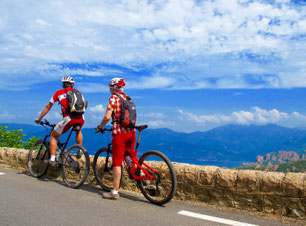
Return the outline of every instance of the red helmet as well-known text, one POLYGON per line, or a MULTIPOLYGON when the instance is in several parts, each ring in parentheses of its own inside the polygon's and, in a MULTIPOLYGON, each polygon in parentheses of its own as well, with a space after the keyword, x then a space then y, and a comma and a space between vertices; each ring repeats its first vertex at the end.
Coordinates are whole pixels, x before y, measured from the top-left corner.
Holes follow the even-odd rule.
POLYGON ((117 87, 121 87, 125 86, 125 82, 123 78, 115 78, 111 79, 111 80, 109 84, 110 87, 112 87, 116 85, 117 87))

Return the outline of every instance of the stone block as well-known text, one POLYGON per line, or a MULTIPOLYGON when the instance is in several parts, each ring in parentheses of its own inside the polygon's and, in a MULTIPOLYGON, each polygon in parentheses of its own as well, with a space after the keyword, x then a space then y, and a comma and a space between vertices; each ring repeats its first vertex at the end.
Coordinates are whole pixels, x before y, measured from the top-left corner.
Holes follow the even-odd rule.
POLYGON ((304 180, 305 174, 303 173, 286 173, 284 178, 282 182, 283 192, 284 196, 297 197, 305 197, 306 195, 306 187, 303 180, 304 180))
POLYGON ((232 192, 222 189, 216 190, 212 190, 211 194, 212 196, 211 201, 210 199, 209 204, 216 205, 223 207, 235 207, 235 203, 233 197, 234 194, 232 192))
POLYGON ((281 196, 277 195, 263 195, 263 206, 264 212, 268 213, 273 214, 281 215, 282 213, 282 203, 281 196))
POLYGON ((201 201, 207 203, 212 199, 211 191, 212 193, 211 187, 207 186, 196 185, 194 191, 195 198, 197 201, 201 201))
POLYGON ((179 171, 177 175, 177 179, 178 181, 182 181, 187 184, 194 184, 196 181, 196 176, 195 169, 196 167, 194 165, 184 164, 182 168, 179 171))
POLYGON ((241 193, 243 192, 254 193, 258 193, 259 191, 260 178, 262 177, 263 172, 259 171, 249 170, 240 170, 238 171, 237 180, 237 192, 241 193))
POLYGON ((216 185, 231 191, 236 191, 236 182, 238 171, 239 170, 235 170, 227 169, 220 168, 215 171, 215 181, 216 185))
POLYGON ((300 198, 282 197, 281 196, 282 204, 282 215, 297 218, 305 218, 306 216, 305 209, 305 205, 303 204, 303 200, 300 198))
POLYGON ((236 193, 233 198, 234 199, 235 207, 238 208, 248 210, 253 210, 261 212, 264 210, 263 205, 263 200, 260 194, 250 194, 244 193, 246 194, 236 193))
POLYGON ((212 185, 213 183, 215 173, 218 168, 219 170, 219 167, 213 166, 202 166, 199 170, 198 179, 198 183, 204 185, 212 185))
POLYGON ((279 195, 282 195, 283 190, 282 187, 282 182, 285 176, 285 174, 284 173, 270 172, 266 172, 262 175, 262 179, 260 185, 260 192, 264 194, 271 195, 275 194, 279 195))
POLYGON ((5 148, 0 148, 0 161, 3 160, 4 156, 5 148))

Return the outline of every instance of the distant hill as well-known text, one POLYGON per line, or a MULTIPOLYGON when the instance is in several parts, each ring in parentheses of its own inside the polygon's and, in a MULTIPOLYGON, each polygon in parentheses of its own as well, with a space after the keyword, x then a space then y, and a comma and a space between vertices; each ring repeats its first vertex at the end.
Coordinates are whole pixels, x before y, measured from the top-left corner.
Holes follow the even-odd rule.
MULTIPOLYGON (((272 152, 276 152, 280 150, 289 151, 296 151, 306 150, 306 130, 294 129, 280 126, 273 124, 269 124, 264 126, 254 125, 247 126, 243 125, 228 125, 220 127, 204 132, 183 133, 173 131, 169 129, 148 129, 142 132, 140 150, 140 154, 148 150, 158 150, 166 154, 173 162, 182 162, 201 165, 212 165, 230 167, 235 167, 240 166, 244 162, 255 162, 258 155, 262 156, 272 152)), ((88 150, 90 154, 94 154, 99 148, 107 145, 111 140, 111 136, 106 135, 96 134, 93 128, 82 129, 84 138, 84 145, 88 150)), ((35 125, 13 124, 4 124, 2 125, 7 125, 9 130, 16 129, 23 129, 24 133, 28 135, 28 137, 33 135, 43 137, 45 134, 46 129, 40 126, 35 125)), ((74 143, 74 139, 71 139, 72 143, 74 143)))
POLYGON ((299 152, 287 151, 281 151, 265 154, 267 155, 261 156, 257 156, 257 161, 252 163, 244 163, 241 167, 237 167, 237 169, 246 169, 263 170, 267 171, 288 172, 306 172, 306 150, 304 150, 299 152))
POLYGON ((302 160, 306 160, 306 150, 301 151, 297 152, 291 151, 281 151, 269 153, 263 156, 257 156, 257 160, 256 164, 258 164, 266 166, 273 165, 277 165, 289 162, 297 161, 302 160))

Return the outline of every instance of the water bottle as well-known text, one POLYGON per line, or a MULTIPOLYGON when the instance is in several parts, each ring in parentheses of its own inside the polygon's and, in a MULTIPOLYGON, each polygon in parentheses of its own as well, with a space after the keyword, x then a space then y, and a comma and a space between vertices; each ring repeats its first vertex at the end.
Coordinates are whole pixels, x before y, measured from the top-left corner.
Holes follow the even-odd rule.
POLYGON ((127 167, 130 168, 132 167, 132 161, 130 157, 128 155, 125 159, 126 163, 127 163, 127 167))

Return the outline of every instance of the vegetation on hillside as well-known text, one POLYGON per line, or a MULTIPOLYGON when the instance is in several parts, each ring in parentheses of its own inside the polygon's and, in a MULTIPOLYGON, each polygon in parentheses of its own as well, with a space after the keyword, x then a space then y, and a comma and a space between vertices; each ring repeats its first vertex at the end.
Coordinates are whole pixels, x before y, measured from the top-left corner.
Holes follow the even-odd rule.
POLYGON ((306 173, 306 160, 299 160, 299 161, 284 163, 285 164, 280 164, 276 170, 278 172, 302 172, 306 173))
POLYGON ((284 172, 293 172, 302 173, 306 173, 306 160, 298 160, 300 161, 296 161, 280 164, 281 165, 276 165, 272 167, 255 165, 251 166, 243 166, 235 168, 235 169, 244 170, 256 170, 265 171, 284 172))
POLYGON ((28 139, 24 141, 25 140, 21 139, 27 135, 22 133, 22 129, 18 130, 13 130, 9 131, 7 126, 4 126, 0 125, 0 147, 8 147, 19 148, 30 149, 30 148, 36 141, 41 139, 33 136, 28 139))

